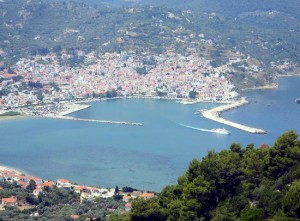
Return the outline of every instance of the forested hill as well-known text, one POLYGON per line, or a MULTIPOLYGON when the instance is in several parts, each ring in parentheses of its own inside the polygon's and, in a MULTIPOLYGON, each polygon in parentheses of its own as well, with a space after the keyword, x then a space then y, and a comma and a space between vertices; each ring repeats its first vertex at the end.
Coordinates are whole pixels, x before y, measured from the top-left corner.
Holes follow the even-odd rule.
POLYGON ((197 10, 203 12, 213 12, 222 14, 227 17, 232 18, 237 17, 241 14, 246 12, 263 11, 272 11, 274 10, 283 12, 299 19, 300 17, 300 0, 289 0, 285 1, 271 0, 212 0, 163 0, 165 1, 157 0, 106 0, 101 1, 97 0, 75 0, 78 2, 83 2, 92 4, 105 5, 112 7, 132 7, 150 5, 158 6, 162 6, 170 8, 174 8, 183 10, 190 9, 197 10))
POLYGON ((158 197, 150 200, 138 200, 132 203, 133 208, 129 215, 121 218, 125 220, 177 220, 240 220, 244 221, 275 220, 300 220, 300 142, 297 134, 293 131, 288 131, 277 139, 274 145, 270 147, 263 145, 257 149, 250 145, 243 149, 240 144, 235 143, 231 145, 230 150, 224 150, 218 153, 211 151, 200 161, 196 159, 192 160, 185 174, 177 179, 179 184, 165 187, 158 197))
MULTIPOLYGON (((189 1, 171 0, 162 1, 154 0, 141 1, 137 0, 112 0, 108 1, 88 0, 74 0, 70 1, 54 0, 49 1, 43 0, 1 0, 0 5, 0 66, 2 59, 6 61, 34 54, 40 49, 47 49, 46 52, 53 51, 58 48, 76 49, 88 52, 94 50, 103 52, 110 51, 116 52, 129 49, 144 50, 149 47, 154 53, 163 52, 166 48, 176 42, 175 38, 201 34, 214 42, 214 50, 222 52, 228 50, 239 51, 254 58, 259 59, 262 64, 267 66, 272 62, 281 62, 287 60, 299 63, 300 59, 300 44, 298 36, 300 35, 300 0, 290 0, 286 1, 266 0, 194 0, 189 1), (126 45, 115 41, 121 38, 126 41, 126 45), (141 33, 133 36, 132 33, 141 33), (180 27, 180 32, 175 31, 180 27), (103 46, 109 42, 109 46, 103 46), (149 6, 154 4, 154 8, 149 6)), ((226 59, 226 53, 217 53, 222 59, 226 59)))

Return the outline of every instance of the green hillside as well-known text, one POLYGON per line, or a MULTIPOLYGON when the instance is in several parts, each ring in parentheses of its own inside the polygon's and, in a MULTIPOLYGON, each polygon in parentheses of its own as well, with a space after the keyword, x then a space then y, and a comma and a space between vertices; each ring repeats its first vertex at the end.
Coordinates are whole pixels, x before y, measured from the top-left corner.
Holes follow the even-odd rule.
POLYGON ((240 220, 244 221, 273 220, 300 220, 300 141, 297 134, 293 131, 288 131, 277 139, 274 145, 270 147, 263 145, 257 149, 250 145, 243 149, 240 144, 234 143, 230 146, 230 150, 224 150, 218 153, 213 151, 208 152, 207 156, 201 160, 193 159, 184 175, 178 178, 178 184, 165 187, 158 197, 148 200, 137 200, 132 203, 133 208, 131 212, 128 216, 124 216, 122 220, 177 220, 240 220))
MULTIPOLYGON (((267 65, 272 61, 276 62, 284 59, 288 59, 298 63, 300 58, 299 33, 300 29, 298 0, 284 2, 278 1, 235 1, 231 0, 223 1, 178 1, 166 1, 158 5, 158 1, 140 1, 128 4, 136 9, 131 12, 125 7, 113 7, 100 1, 97 5, 95 1, 56 1, 34 0, 30 1, 20 0, 0 1, 0 48, 7 57, 1 56, 2 60, 16 59, 20 57, 31 55, 37 52, 45 52, 61 48, 76 48, 86 51, 96 50, 101 51, 115 51, 146 48, 155 49, 157 53, 163 51, 166 47, 174 43, 174 30, 180 26, 184 27, 184 32, 180 36, 203 33, 207 38, 212 39, 217 50, 222 49, 239 50, 256 58, 267 65), (114 41, 118 38, 124 38, 124 33, 131 29, 139 34, 124 45, 114 41), (168 12, 173 13, 177 19, 168 18, 168 12), (164 29, 158 27, 159 22, 163 24, 164 29), (184 10, 190 10, 192 13, 183 13, 184 10), (102 45, 110 41, 110 46, 102 45), (148 5, 154 3, 154 8, 148 5)), ((113 5, 119 5, 117 1, 112 1, 113 5)))

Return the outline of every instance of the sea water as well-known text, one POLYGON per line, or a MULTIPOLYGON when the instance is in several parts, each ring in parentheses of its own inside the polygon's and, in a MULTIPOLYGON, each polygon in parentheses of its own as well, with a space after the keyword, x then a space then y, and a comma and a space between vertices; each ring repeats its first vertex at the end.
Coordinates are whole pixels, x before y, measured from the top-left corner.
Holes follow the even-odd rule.
POLYGON ((139 99, 121 99, 104 101, 92 103, 91 107, 82 111, 71 114, 71 116, 82 118, 135 122, 143 123, 143 127, 135 126, 117 125, 55 119, 31 118, 4 121, 0 121, 0 163, 9 166, 21 169, 41 178, 55 180, 59 178, 66 178, 77 183, 85 185, 92 185, 115 188, 116 184, 120 187, 129 186, 141 189, 159 191, 166 185, 175 184, 178 176, 182 175, 193 158, 201 159, 211 149, 218 151, 229 148, 231 143, 238 142, 245 146, 252 143, 257 147, 264 143, 272 145, 277 137, 287 130, 293 129, 300 134, 300 105, 293 101, 300 96, 300 77, 289 77, 279 79, 279 88, 268 90, 259 90, 251 91, 246 94, 251 103, 240 108, 229 111, 223 114, 225 118, 236 122, 268 131, 265 135, 251 134, 204 118, 199 114, 195 114, 196 110, 213 108, 220 104, 214 103, 203 103, 191 105, 185 105, 169 100, 139 99), (231 132, 231 135, 218 134, 189 128, 182 125, 203 129, 224 128, 231 132))

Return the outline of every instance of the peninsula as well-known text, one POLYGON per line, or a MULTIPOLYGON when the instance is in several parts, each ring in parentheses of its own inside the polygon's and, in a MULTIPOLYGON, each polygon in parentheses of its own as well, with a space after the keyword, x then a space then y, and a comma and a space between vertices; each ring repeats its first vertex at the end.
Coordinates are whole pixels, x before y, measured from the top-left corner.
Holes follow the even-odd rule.
POLYGON ((202 115, 206 118, 223 124, 242 130, 250 133, 257 134, 263 134, 268 133, 264 130, 260 129, 251 127, 237 123, 227 120, 221 117, 220 114, 225 111, 227 111, 231 109, 237 108, 244 105, 250 103, 244 98, 241 99, 233 103, 228 104, 217 107, 209 110, 201 111, 202 115))

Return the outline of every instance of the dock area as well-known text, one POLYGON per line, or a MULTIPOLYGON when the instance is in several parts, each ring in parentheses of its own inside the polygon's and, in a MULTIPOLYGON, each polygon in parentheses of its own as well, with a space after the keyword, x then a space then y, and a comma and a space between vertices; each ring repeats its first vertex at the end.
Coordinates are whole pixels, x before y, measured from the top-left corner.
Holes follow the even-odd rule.
POLYGON ((52 116, 48 115, 50 116, 45 116, 45 117, 57 119, 71 120, 76 121, 93 122, 99 123, 114 124, 126 125, 133 126, 143 126, 143 124, 141 123, 130 122, 114 121, 103 120, 91 119, 75 118, 77 117, 65 116, 57 115, 53 116, 52 114, 52 116))
POLYGON ((206 118, 223 124, 242 130, 250 133, 257 134, 265 134, 268 133, 264 130, 256 128, 251 127, 237 123, 230 121, 225 119, 220 116, 221 113, 247 104, 250 103, 244 98, 242 98, 242 99, 233 103, 228 104, 217 107, 209 110, 201 111, 202 115, 206 118))
POLYGON ((79 111, 86 109, 92 106, 90 105, 85 104, 71 103, 66 103, 65 102, 64 107, 67 109, 63 111, 58 114, 58 115, 62 116, 66 115, 79 111))
POLYGON ((51 113, 42 115, 41 117, 57 119, 69 120, 76 121, 91 122, 109 124, 129 125, 130 126, 143 126, 143 124, 142 123, 119 121, 102 120, 92 119, 80 118, 69 116, 66 115, 85 109, 89 108, 92 105, 73 103, 65 103, 64 106, 63 111, 61 111, 57 113, 51 113))

